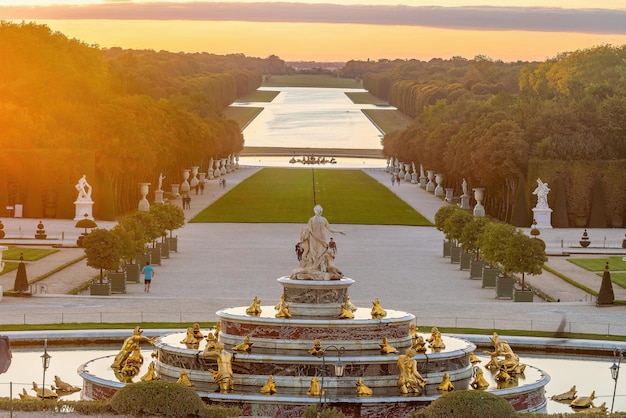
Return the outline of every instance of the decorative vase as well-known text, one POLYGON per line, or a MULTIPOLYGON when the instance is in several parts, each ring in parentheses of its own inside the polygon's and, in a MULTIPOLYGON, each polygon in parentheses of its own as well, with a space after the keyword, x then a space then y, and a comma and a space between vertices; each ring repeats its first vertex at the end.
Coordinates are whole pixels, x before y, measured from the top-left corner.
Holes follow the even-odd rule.
POLYGON ((484 217, 485 215, 485 210, 483 204, 482 206, 482 201, 484 197, 484 192, 485 188, 473 188, 474 194, 474 198, 477 202, 475 207, 474 208, 473 213, 475 217, 484 217))
POLYGON ((149 187, 151 183, 139 183, 140 195, 141 193, 142 197, 139 202, 138 209, 140 211, 149 211, 150 205, 148 200, 147 199, 147 195, 149 191, 149 187))

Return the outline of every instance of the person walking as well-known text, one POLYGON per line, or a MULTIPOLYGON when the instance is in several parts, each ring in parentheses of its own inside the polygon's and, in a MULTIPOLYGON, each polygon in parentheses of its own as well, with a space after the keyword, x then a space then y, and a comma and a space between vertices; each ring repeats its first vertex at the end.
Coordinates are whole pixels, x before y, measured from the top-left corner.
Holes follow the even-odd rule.
POLYGON ((337 248, 336 243, 332 237, 331 236, 329 243, 329 247, 333 254, 333 256, 335 256, 337 252, 337 248))
POLYGON ((395 184, 395 174, 392 174, 391 177, 391 181, 393 187, 395 184))
POLYGON ((148 292, 148 294, 150 290, 150 286, 153 275, 154 276, 155 272, 154 268, 151 266, 149 260, 144 267, 142 269, 142 274, 144 274, 144 292, 148 292))

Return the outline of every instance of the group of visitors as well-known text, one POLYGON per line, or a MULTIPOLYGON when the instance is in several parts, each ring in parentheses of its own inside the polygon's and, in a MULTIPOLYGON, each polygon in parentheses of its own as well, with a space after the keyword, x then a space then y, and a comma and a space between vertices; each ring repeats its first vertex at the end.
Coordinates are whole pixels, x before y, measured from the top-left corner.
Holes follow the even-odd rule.
POLYGON ((223 177, 222 176, 219 180, 219 187, 223 189, 224 188, 226 187, 226 179, 223 177))
POLYGON ((190 209, 190 206, 191 198, 188 193, 187 195, 182 196, 182 205, 183 209, 190 209))
POLYGON ((400 184, 401 178, 398 174, 392 173, 391 176, 391 180, 392 186, 396 184, 399 186, 400 184))

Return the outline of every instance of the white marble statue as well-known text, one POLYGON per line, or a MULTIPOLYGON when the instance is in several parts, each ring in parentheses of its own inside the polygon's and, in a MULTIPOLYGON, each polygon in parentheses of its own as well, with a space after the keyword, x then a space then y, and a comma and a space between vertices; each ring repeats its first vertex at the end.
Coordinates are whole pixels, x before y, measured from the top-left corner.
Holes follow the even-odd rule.
POLYGON ((75 186, 76 190, 78 191, 78 195, 77 200, 80 201, 91 201, 91 197, 92 189, 91 185, 86 181, 86 175, 83 175, 79 180, 75 186))
POLYGON ((326 218, 322 216, 323 209, 319 204, 314 207, 315 215, 310 218, 306 226, 302 228, 300 236, 300 242, 304 251, 298 268, 293 271, 291 275, 291 279, 310 280, 334 280, 341 279, 342 274, 334 264, 335 252, 329 246, 326 236, 326 231, 334 233, 345 234, 343 231, 337 230, 331 227, 326 218))
POLYGON ((161 173, 160 173, 159 177, 158 186, 157 190, 160 191, 162 190, 163 179, 167 178, 161 173))
POLYGON ((469 196, 468 193, 468 187, 467 182, 465 178, 463 178, 462 185, 462 196, 469 196))
POLYGON ((537 182, 538 186, 533 192, 532 194, 537 196, 537 203, 535 207, 541 209, 545 209, 549 208, 547 200, 548 193, 550 192, 550 188, 548 187, 548 183, 544 183, 538 177, 537 182))

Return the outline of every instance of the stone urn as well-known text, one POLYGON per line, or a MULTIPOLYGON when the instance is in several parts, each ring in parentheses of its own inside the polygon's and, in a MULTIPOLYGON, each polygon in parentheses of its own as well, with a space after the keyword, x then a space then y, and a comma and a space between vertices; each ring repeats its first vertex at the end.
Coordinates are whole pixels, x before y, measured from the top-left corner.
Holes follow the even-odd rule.
POLYGON ((589 246, 590 245, 590 241, 587 230, 585 229, 582 236, 580 241, 579 242, 581 246, 581 247, 585 248, 589 246))

